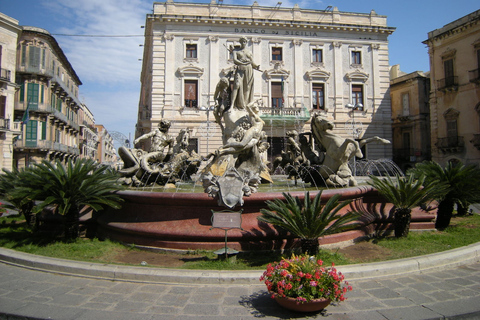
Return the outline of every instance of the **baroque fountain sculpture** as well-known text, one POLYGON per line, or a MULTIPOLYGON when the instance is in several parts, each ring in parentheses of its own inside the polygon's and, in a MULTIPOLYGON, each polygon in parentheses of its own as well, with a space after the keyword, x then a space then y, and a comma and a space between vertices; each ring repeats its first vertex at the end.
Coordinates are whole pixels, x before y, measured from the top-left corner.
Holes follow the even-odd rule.
MULTIPOLYGON (((140 149, 129 149, 121 147, 118 152, 124 163, 124 167, 120 172, 126 184, 141 186, 153 183, 161 184, 174 183, 180 180, 191 180, 191 176, 196 173, 202 161, 209 161, 201 173, 201 178, 205 192, 211 197, 217 199, 219 206, 233 208, 244 203, 243 197, 257 192, 258 185, 263 182, 272 182, 267 165, 263 161, 260 155, 269 148, 263 122, 260 116, 260 101, 253 101, 254 70, 260 71, 259 66, 253 60, 251 52, 246 48, 247 41, 246 37, 241 37, 238 45, 229 49, 232 53, 235 66, 233 74, 233 88, 229 86, 231 73, 219 80, 214 95, 215 104, 214 113, 216 123, 221 127, 223 145, 203 159, 195 153, 187 151, 189 132, 183 128, 175 141, 168 133, 170 122, 165 119, 161 120, 159 128, 136 139, 135 144, 146 139, 151 139, 151 149, 147 152, 140 149)), ((283 167, 290 177, 299 177, 306 183, 336 187, 357 186, 356 181, 349 166, 349 160, 355 157, 362 157, 361 146, 373 141, 391 143, 387 140, 377 137, 357 141, 349 138, 343 138, 333 133, 334 124, 315 113, 311 120, 311 132, 299 134, 295 129, 287 132, 287 150, 274 161, 273 172, 277 166, 283 167)))
MULTIPOLYGON (((99 235, 140 246, 182 250, 201 249, 218 249, 224 246, 225 230, 212 229, 212 211, 220 211, 242 205, 241 228, 229 231, 229 244, 234 249, 244 251, 282 249, 294 246, 296 241, 293 236, 259 221, 260 210, 265 207, 265 201, 282 198, 281 192, 257 192, 258 185, 265 181, 272 181, 267 167, 259 155, 269 148, 259 110, 260 102, 253 100, 253 73, 260 68, 253 62, 251 53, 246 48, 247 39, 242 37, 239 46, 232 48, 236 70, 219 80, 214 96, 215 102, 214 117, 222 132, 223 145, 204 158, 193 152, 187 152, 190 131, 184 130, 175 138, 169 134, 170 121, 162 119, 158 128, 136 139, 135 143, 151 138, 151 150, 119 148, 119 154, 124 162, 124 167, 120 171, 126 184, 140 187, 155 184, 168 184, 200 176, 206 193, 184 192, 167 193, 142 190, 123 190, 118 192, 125 201, 120 209, 109 209, 97 217, 99 235), (202 171, 198 172, 202 161, 207 161, 202 171), (233 76, 233 88, 228 84, 233 76)), ((321 199, 327 199, 339 193, 343 199, 353 201, 350 208, 343 209, 362 211, 363 227, 337 236, 328 236, 320 241, 325 244, 351 240, 364 236, 383 226, 388 217, 392 205, 382 200, 371 186, 357 186, 348 163, 351 158, 360 155, 362 145, 374 141, 389 143, 388 141, 377 137, 362 140, 346 139, 332 133, 333 123, 315 114, 311 120, 311 132, 299 133, 294 130, 287 132, 287 149, 275 164, 284 168, 291 166, 290 176, 299 177, 308 183, 345 188, 324 190, 321 199)), ((417 223, 431 222, 431 216, 420 212, 415 215, 417 223)), ((291 191, 292 195, 304 200, 305 190, 291 191)))

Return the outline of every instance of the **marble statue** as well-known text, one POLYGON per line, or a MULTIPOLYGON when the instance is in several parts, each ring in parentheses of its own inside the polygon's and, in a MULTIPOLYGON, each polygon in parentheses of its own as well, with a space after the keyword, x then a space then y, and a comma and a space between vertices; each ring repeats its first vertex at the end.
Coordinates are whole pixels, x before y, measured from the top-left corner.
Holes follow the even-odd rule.
MULTIPOLYGON (((334 126, 333 122, 323 118, 317 114, 313 114, 311 121, 311 133, 315 143, 318 147, 324 150, 322 165, 330 170, 321 170, 315 169, 316 173, 320 173, 328 186, 339 187, 356 186, 357 183, 348 165, 349 160, 355 157, 362 158, 363 156, 361 149, 365 144, 376 141, 387 145, 391 142, 376 136, 371 138, 359 140, 359 141, 349 138, 344 138, 332 132, 334 126)), ((311 170, 307 173, 305 169, 302 173, 310 179, 315 176, 311 170)))
POLYGON ((136 186, 143 186, 155 183, 160 185, 164 185, 168 183, 174 183, 180 180, 186 181, 191 180, 191 176, 197 172, 201 162, 201 158, 194 152, 187 152, 190 129, 182 129, 175 140, 168 132, 171 125, 170 120, 162 119, 159 124, 158 128, 148 133, 141 136, 134 141, 135 145, 144 140, 150 139, 151 142, 149 151, 145 151, 140 149, 120 147, 118 153, 124 164, 123 168, 119 170, 122 179, 125 184, 136 186))
POLYGON ((233 74, 233 89, 230 91, 230 76, 221 78, 216 87, 214 96, 215 102, 214 114, 216 122, 221 127, 223 145, 205 158, 211 160, 202 171, 202 178, 205 191, 210 196, 218 199, 218 204, 230 208, 243 204, 243 196, 247 196, 257 191, 258 185, 262 180, 271 181, 267 166, 262 161, 260 154, 268 149, 269 145, 266 141, 266 135, 263 130, 264 122, 260 116, 260 102, 253 99, 253 74, 254 70, 259 70, 259 65, 254 63, 251 52, 246 48, 247 40, 244 36, 239 39, 240 45, 232 49, 233 58, 235 65, 235 70, 233 74))

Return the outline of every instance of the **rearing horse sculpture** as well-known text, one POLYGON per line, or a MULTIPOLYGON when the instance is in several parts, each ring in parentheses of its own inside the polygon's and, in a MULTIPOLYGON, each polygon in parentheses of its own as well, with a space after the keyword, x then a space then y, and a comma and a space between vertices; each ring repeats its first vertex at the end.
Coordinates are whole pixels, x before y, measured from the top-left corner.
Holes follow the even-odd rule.
POLYGON ((349 138, 343 138, 338 135, 331 132, 334 127, 333 122, 327 120, 314 113, 311 123, 311 130, 315 143, 322 146, 326 150, 323 165, 332 170, 333 174, 329 173, 323 169, 321 173, 327 184, 327 185, 337 187, 355 186, 357 183, 348 165, 349 160, 355 156, 360 158, 363 157, 361 149, 364 145, 370 142, 377 141, 388 145, 391 142, 377 136, 359 141, 349 138))

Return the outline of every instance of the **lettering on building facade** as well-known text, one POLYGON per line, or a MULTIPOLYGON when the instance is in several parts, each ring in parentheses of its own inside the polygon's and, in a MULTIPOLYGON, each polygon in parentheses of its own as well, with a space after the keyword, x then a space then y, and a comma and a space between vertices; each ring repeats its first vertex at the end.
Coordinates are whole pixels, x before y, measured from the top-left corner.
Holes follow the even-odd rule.
POLYGON ((285 31, 272 30, 270 31, 265 29, 249 28, 235 28, 234 31, 235 33, 254 34, 273 34, 277 35, 296 36, 305 36, 316 37, 317 33, 316 32, 306 31, 297 31, 283 30, 285 31))

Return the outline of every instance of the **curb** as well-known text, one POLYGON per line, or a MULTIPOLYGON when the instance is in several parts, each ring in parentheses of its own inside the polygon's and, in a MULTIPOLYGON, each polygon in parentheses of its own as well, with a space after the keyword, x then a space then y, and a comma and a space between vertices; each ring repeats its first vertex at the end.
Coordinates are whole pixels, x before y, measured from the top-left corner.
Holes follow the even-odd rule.
MULTIPOLYGON (((129 266, 85 262, 39 256, 3 248, 0 248, 0 262, 29 269, 46 272, 107 280, 156 283, 221 284, 261 284, 259 278, 264 270, 247 271, 205 270, 190 270, 129 266)), ((337 266, 349 281, 353 280, 379 278, 393 275, 410 274, 449 268, 480 262, 480 242, 466 246, 438 253, 411 258, 374 263, 337 266)))

